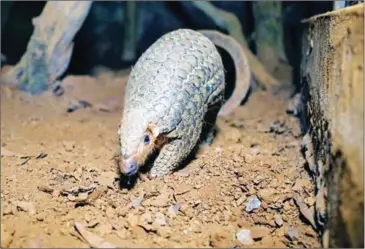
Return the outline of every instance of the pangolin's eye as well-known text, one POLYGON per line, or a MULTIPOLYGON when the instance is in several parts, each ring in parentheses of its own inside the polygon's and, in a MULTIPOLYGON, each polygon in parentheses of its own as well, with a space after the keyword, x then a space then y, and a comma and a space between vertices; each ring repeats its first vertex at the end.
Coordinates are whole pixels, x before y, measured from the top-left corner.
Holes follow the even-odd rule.
POLYGON ((144 142, 145 144, 149 144, 150 142, 150 136, 149 135, 145 135, 144 138, 144 142))

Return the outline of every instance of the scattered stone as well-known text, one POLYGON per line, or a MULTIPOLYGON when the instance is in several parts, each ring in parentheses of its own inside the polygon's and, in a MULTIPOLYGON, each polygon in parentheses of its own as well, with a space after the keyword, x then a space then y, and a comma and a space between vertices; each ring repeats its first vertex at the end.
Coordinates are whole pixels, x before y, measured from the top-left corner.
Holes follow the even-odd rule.
POLYGON ((107 186, 113 188, 113 183, 114 181, 116 176, 115 172, 111 171, 107 171, 109 172, 102 172, 98 178, 97 177, 97 182, 101 185, 103 186, 107 186))
POLYGON ((201 222, 195 219, 191 221, 190 220, 190 225, 191 225, 190 229, 191 231, 196 233, 200 233, 202 232, 201 228, 202 226, 201 222))
POLYGON ((71 152, 75 147, 75 142, 71 141, 64 141, 63 144, 64 148, 66 152, 71 152))
POLYGON ((297 179, 295 182, 294 186, 291 188, 295 191, 299 191, 305 187, 308 191, 309 190, 311 185, 312 185, 310 181, 307 179, 297 179))
POLYGON ((115 213, 114 209, 110 206, 106 209, 106 213, 105 211, 107 217, 111 219, 114 217, 115 213))
POLYGON ((33 203, 29 202, 20 201, 16 202, 16 204, 17 208, 21 210, 22 211, 27 212, 31 215, 35 215, 37 212, 37 211, 33 203))
POLYGON ((298 233, 297 229, 293 227, 289 227, 287 231, 287 234, 286 234, 289 239, 293 241, 296 241, 298 238, 298 233))
POLYGON ((301 214, 310 222, 314 229, 317 229, 316 224, 314 220, 314 210, 313 206, 310 210, 298 195, 294 195, 293 200, 294 198, 295 203, 298 207, 301 214))
POLYGON ((305 231, 305 233, 304 234, 310 237, 313 237, 314 238, 318 236, 318 234, 310 227, 308 227, 305 231))
POLYGON ((16 210, 17 208, 15 206, 7 205, 2 209, 2 213, 5 217, 5 215, 12 215, 18 210, 16 210))
POLYGON ((156 226, 166 226, 167 224, 166 217, 161 212, 157 212, 155 216, 155 220, 154 223, 156 226))
POLYGON ((275 223, 278 227, 282 227, 283 223, 282 217, 280 215, 276 214, 274 218, 275 223))
POLYGON ((152 200, 150 203, 151 206, 158 207, 165 207, 169 206, 170 200, 171 200, 170 195, 170 193, 167 193, 165 192, 156 197, 156 199, 152 200))
POLYGON ((182 195, 188 192, 193 188, 192 186, 185 183, 180 184, 176 185, 179 186, 174 190, 174 194, 177 195, 182 195))
POLYGON ((116 233, 119 238, 123 239, 123 240, 128 238, 130 235, 130 231, 126 230, 128 229, 122 228, 121 230, 117 230, 116 233))
POLYGON ((35 159, 42 159, 46 157, 47 157, 48 154, 42 152, 37 156, 36 155, 35 159))
POLYGON ((247 199, 247 197, 243 195, 244 196, 242 196, 236 201, 236 205, 239 206, 241 206, 243 202, 247 199))
POLYGON ((168 216, 171 217, 176 217, 180 209, 180 204, 178 203, 174 204, 176 205, 171 205, 168 209, 168 216))
POLYGON ((277 191, 273 188, 267 188, 259 190, 258 195, 259 196, 261 200, 266 201, 264 202, 269 203, 277 201, 278 197, 276 197, 276 195, 277 191))
POLYGON ((231 247, 232 241, 230 238, 231 237, 229 233, 224 229, 220 226, 215 226, 211 229, 213 230, 209 238, 210 242, 210 245, 216 248, 227 248, 231 247))
POLYGON ((250 229, 251 233, 251 237, 256 240, 256 239, 260 239, 270 234, 270 230, 266 227, 262 226, 257 226, 259 227, 254 227, 250 229))
POLYGON ((278 237, 283 237, 285 234, 285 229, 286 229, 284 226, 280 228, 275 231, 275 235, 278 237))
POLYGON ((253 245, 254 242, 251 235, 251 231, 247 229, 244 229, 240 230, 240 231, 236 233, 236 237, 238 241, 244 245, 253 245))
POLYGON ((46 193, 51 194, 53 193, 54 189, 46 185, 39 185, 38 188, 38 190, 46 193))
POLYGON ((166 226, 159 226, 161 227, 157 227, 157 235, 158 235, 164 238, 169 238, 171 236, 172 232, 171 233, 171 228, 166 226))
POLYGON ((261 241, 261 244, 263 248, 273 248, 274 246, 273 247, 274 243, 274 240, 272 236, 270 235, 263 237, 261 241))
POLYGON ((142 223, 148 224, 152 224, 153 220, 152 217, 152 213, 148 211, 146 212, 142 215, 141 216, 140 220, 140 224, 144 224, 142 223))
POLYGON ((127 217, 127 221, 130 227, 134 227, 138 225, 140 223, 139 220, 140 222, 140 217, 137 215, 130 213, 128 213, 127 217))
POLYGON ((282 208, 286 211, 289 211, 291 208, 290 204, 288 201, 284 203, 284 207, 282 208))
POLYGON ((110 243, 102 238, 86 230, 86 229, 81 223, 77 222, 75 222, 75 226, 74 224, 76 230, 89 245, 93 248, 116 248, 118 247, 111 243, 110 243))
POLYGON ((246 212, 250 213, 251 212, 255 209, 256 209, 260 208, 261 204, 260 200, 256 197, 258 196, 252 196, 248 198, 246 205, 246 212))
POLYGON ((136 198, 132 200, 132 204, 133 208, 138 208, 141 204, 143 200, 143 197, 139 197, 137 198, 136 198))
POLYGON ((311 207, 312 206, 315 204, 315 198, 311 197, 308 197, 304 199, 304 201, 307 205, 311 207))

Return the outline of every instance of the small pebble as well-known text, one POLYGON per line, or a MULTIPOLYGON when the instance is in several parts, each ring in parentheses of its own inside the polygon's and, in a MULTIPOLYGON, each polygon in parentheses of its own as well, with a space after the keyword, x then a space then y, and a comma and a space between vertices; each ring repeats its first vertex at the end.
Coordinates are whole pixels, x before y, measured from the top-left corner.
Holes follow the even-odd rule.
POLYGON ((138 208, 141 204, 143 200, 143 197, 139 197, 132 200, 132 205, 134 208, 138 208))
POLYGON ((168 209, 168 213, 170 217, 175 217, 178 213, 180 209, 180 204, 178 203, 174 204, 176 205, 171 205, 168 209))
POLYGON ((283 225, 283 221, 280 215, 275 215, 274 219, 275 223, 278 227, 281 227, 283 225))
POLYGON ((155 221, 154 224, 158 226, 163 226, 167 225, 166 219, 164 215, 165 214, 160 213, 162 212, 157 212, 159 213, 156 213, 155 217, 155 221))
POLYGON ((253 240, 251 235, 251 231, 246 229, 244 229, 240 230, 240 231, 236 233, 236 237, 238 241, 239 241, 244 245, 251 245, 253 244, 253 240))
POLYGON ((256 209, 260 208, 261 204, 260 200, 256 197, 258 196, 252 196, 248 198, 246 205, 246 212, 250 212, 249 213, 255 209, 256 209))
POLYGON ((288 238, 292 240, 292 241, 296 241, 298 237, 298 233, 297 229, 293 227, 289 227, 287 231, 287 234, 288 238))

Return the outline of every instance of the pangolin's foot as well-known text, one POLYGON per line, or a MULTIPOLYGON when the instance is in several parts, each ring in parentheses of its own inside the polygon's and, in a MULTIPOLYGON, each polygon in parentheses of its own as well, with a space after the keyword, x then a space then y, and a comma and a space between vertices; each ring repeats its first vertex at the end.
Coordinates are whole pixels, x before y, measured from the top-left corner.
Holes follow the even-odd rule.
POLYGON ((201 147, 207 147, 211 145, 212 145, 213 142, 215 138, 217 131, 217 129, 215 125, 209 130, 209 131, 203 139, 200 144, 201 147))

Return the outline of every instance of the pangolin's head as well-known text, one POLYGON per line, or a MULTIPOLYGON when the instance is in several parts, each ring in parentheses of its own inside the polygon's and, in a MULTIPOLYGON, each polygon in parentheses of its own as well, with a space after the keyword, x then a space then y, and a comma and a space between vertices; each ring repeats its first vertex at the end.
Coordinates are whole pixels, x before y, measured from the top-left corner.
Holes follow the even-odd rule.
POLYGON ((143 116, 140 112, 134 111, 136 112, 124 114, 123 116, 121 125, 118 131, 120 141, 121 159, 119 165, 120 172, 125 175, 131 176, 137 173, 140 167, 145 164, 146 160, 151 153, 158 149, 161 145, 162 140, 163 136, 161 136, 158 126, 150 122, 147 117, 143 116))

